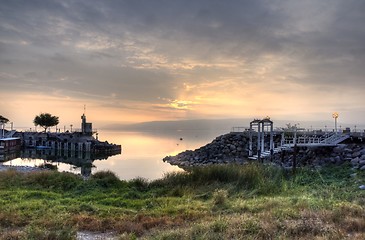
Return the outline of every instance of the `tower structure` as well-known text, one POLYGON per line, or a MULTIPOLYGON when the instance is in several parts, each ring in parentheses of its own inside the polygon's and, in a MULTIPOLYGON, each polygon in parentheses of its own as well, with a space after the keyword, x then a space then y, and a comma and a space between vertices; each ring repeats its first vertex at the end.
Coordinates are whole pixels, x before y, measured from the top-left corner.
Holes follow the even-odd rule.
POLYGON ((90 123, 86 122, 85 108, 86 108, 84 105, 84 112, 82 116, 81 117, 82 121, 81 126, 81 130, 82 134, 86 135, 90 135, 91 137, 92 133, 92 123, 90 123))

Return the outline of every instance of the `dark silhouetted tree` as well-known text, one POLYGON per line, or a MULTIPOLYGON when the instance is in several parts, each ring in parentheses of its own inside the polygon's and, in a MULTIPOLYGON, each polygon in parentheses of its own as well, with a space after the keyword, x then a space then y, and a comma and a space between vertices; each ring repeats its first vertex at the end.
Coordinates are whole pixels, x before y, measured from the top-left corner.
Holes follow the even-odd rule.
POLYGON ((2 116, 1 114, 0 117, 0 123, 3 124, 7 124, 5 123, 9 122, 9 118, 8 120, 7 118, 2 116))
POLYGON ((45 132, 47 131, 47 128, 58 125, 59 121, 59 117, 55 116, 50 115, 52 114, 46 113, 41 113, 41 114, 35 117, 33 121, 33 122, 36 126, 40 126, 43 127, 45 132))
POLYGON ((0 116, 0 125, 1 129, 0 136, 1 138, 4 137, 4 127, 7 122, 9 122, 9 118, 8 120, 7 118, 2 116, 1 114, 0 116))

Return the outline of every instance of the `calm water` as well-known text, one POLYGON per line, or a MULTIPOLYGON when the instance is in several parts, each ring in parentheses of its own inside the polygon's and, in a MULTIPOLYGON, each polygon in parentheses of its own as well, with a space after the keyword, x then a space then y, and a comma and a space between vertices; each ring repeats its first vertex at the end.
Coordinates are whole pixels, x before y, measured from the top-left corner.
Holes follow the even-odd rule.
MULTIPOLYGON (((103 170, 110 170, 117 174, 120 179, 128 180, 138 177, 142 177, 151 180, 161 178, 165 173, 175 171, 182 171, 179 167, 171 165, 162 161, 163 158, 168 155, 175 155, 185 150, 189 149, 193 150, 202 146, 212 141, 217 136, 225 132, 197 131, 178 131, 154 132, 122 132, 100 131, 99 136, 100 140, 122 145, 122 154, 112 156, 102 160, 93 160, 92 167, 86 170, 93 173, 103 170)), ((47 159, 47 152, 43 152, 42 156, 22 158, 18 157, 2 164, 6 165, 18 165, 37 166, 46 162, 44 159, 47 159)), ((52 164, 57 166, 59 171, 64 171, 80 173, 86 169, 65 163, 53 162, 52 164)))

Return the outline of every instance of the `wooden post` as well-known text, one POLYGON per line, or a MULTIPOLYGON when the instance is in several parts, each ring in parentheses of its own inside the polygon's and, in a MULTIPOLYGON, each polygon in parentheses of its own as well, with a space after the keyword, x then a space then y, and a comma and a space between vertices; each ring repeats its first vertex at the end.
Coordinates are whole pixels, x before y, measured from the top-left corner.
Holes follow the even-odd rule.
POLYGON ((252 127, 252 123, 250 123, 249 138, 249 155, 251 158, 252 154, 252 131, 253 131, 252 127))
POLYGON ((296 174, 297 160, 296 162, 297 152, 297 144, 294 144, 294 147, 293 152, 294 150, 293 157, 293 170, 292 168, 293 172, 293 176, 294 175, 296 174))
POLYGON ((257 125, 257 156, 258 156, 260 149, 261 151, 261 145, 260 147, 261 141, 261 125, 259 122, 257 125))

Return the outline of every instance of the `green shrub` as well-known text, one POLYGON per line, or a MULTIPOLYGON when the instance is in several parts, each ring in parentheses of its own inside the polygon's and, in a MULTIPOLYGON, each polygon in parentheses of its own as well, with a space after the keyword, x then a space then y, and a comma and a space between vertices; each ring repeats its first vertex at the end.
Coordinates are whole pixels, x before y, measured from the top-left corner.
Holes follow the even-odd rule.
POLYGON ((99 171, 91 176, 91 180, 96 182, 99 186, 104 188, 113 187, 117 187, 121 185, 121 181, 119 179, 116 175, 116 174, 110 171, 99 171))
POLYGON ((229 183, 234 182, 238 180, 240 175, 240 170, 241 166, 232 164, 228 165, 213 165, 205 167, 201 167, 193 168, 191 171, 191 180, 196 183, 200 184, 203 183, 208 184, 214 182, 229 183))
POLYGON ((216 190, 213 194, 213 202, 215 206, 222 206, 226 205, 228 198, 228 194, 227 190, 221 189, 216 190))
POLYGON ((83 212, 87 212, 92 213, 96 212, 95 208, 89 204, 85 203, 81 203, 79 207, 79 211, 83 212))
POLYGON ((217 233, 221 233, 226 231, 228 227, 228 223, 225 221, 221 219, 216 219, 218 220, 214 221, 212 225, 210 226, 213 232, 217 233))
POLYGON ((133 179, 129 181, 131 187, 134 187, 136 190, 141 191, 146 191, 148 189, 149 185, 149 183, 147 179, 140 177, 133 179))
POLYGON ((23 180, 24 184, 29 186, 32 187, 40 188, 45 189, 43 188, 49 189, 70 190, 75 189, 82 181, 81 177, 72 173, 59 172, 53 171, 42 171, 38 172, 33 172, 28 174, 24 174, 23 176, 23 180))
POLYGON ((15 187, 21 185, 21 183, 23 175, 19 172, 12 169, 10 169, 6 171, 2 171, 0 174, 0 187, 2 188, 15 187))
POLYGON ((151 187, 164 187, 169 186, 173 187, 178 186, 183 186, 191 182, 190 175, 189 173, 185 172, 170 172, 172 173, 168 173, 164 174, 163 178, 152 181, 150 184, 151 187))

